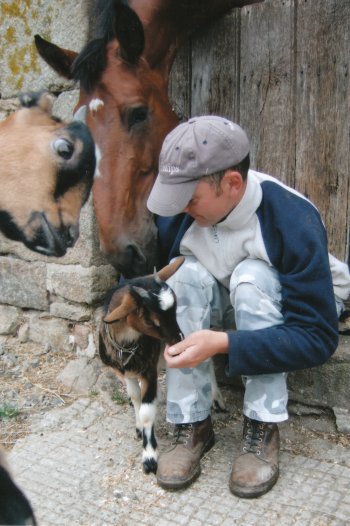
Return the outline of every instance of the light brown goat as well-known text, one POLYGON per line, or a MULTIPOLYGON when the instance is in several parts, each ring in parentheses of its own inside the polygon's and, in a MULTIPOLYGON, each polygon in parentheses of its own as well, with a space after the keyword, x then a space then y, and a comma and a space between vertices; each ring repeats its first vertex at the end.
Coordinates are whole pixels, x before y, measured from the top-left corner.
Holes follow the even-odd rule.
POLYGON ((86 201, 91 190, 95 168, 95 147, 89 131, 84 123, 76 121, 67 124, 52 116, 52 97, 46 92, 24 94, 21 98, 22 107, 0 123, 0 151, 1 159, 0 182, 0 229, 7 237, 23 243, 32 250, 51 256, 61 256, 65 254, 68 247, 73 246, 79 234, 78 222, 81 208, 86 201))

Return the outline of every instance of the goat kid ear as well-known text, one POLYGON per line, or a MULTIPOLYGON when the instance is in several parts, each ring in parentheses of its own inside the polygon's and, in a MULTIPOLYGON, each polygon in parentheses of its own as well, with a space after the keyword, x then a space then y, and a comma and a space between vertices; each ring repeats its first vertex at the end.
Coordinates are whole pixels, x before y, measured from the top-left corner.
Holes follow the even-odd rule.
POLYGON ((114 309, 103 318, 104 323, 109 324, 120 320, 126 317, 127 315, 136 310, 137 306, 134 300, 131 295, 128 293, 124 295, 122 302, 119 306, 114 309))
POLYGON ((160 280, 165 281, 171 277, 183 263, 185 261, 185 257, 183 256, 179 256, 176 260, 164 267, 158 272, 158 276, 160 280))

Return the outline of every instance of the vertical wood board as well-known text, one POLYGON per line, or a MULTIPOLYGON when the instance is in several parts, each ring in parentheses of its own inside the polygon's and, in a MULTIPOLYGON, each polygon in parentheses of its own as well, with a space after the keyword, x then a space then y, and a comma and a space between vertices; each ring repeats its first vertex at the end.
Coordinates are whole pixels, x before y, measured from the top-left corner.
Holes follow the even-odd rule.
POLYGON ((176 59, 171 78, 170 92, 173 99, 187 117, 196 114, 218 114, 227 116, 239 123, 246 129, 252 143, 251 158, 252 167, 270 174, 307 195, 318 207, 325 222, 329 238, 330 251, 343 260, 349 255, 350 172, 350 85, 349 81, 350 57, 350 0, 265 0, 263 3, 232 10, 189 44, 176 59))
POLYGON ((350 2, 346 0, 311 0, 297 3, 297 72, 296 95, 296 186, 318 206, 325 222, 329 237, 330 249, 337 257, 344 258, 348 238, 347 231, 349 219, 349 121, 350 99, 349 71, 350 49, 350 2))
POLYGON ((293 2, 289 0, 278 2, 270 0, 256 6, 252 6, 243 10, 242 15, 241 40, 241 64, 240 109, 242 125, 248 131, 252 144, 252 166, 261 171, 271 174, 289 185, 294 186, 295 167, 295 154, 294 150, 295 136, 294 109, 294 67, 293 63, 294 29, 293 2))
POLYGON ((192 49, 192 75, 191 98, 191 109, 192 115, 209 114, 223 115, 237 121, 239 117, 238 97, 239 93, 239 22, 240 10, 234 8, 230 13, 212 25, 204 35, 193 40, 192 49))

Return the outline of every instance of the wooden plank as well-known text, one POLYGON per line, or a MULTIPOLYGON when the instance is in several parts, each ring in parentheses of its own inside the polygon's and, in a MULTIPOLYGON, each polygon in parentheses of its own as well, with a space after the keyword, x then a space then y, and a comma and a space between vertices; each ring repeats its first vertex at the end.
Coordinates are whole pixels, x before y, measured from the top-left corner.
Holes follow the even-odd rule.
POLYGON ((349 238, 350 189, 349 184, 349 125, 350 103, 349 65, 350 49, 350 2, 346 0, 313 0, 298 3, 297 16, 297 73, 296 96, 296 160, 297 186, 310 197, 319 208, 325 221, 329 237, 330 249, 334 254, 343 259, 346 255, 346 249, 349 238))
POLYGON ((236 121, 238 116, 239 56, 238 50, 239 42, 239 23, 240 9, 234 9, 215 23, 203 35, 193 39, 192 52, 192 67, 191 110, 192 115, 214 114, 226 116, 236 121))
POLYGON ((181 48, 178 52, 171 70, 169 81, 169 86, 168 93, 174 109, 180 120, 186 120, 189 118, 191 109, 191 97, 190 93, 191 83, 190 79, 191 77, 191 43, 189 42, 181 48))
POLYGON ((242 9, 240 60, 241 68, 240 93, 240 118, 242 125, 247 131, 252 143, 251 164, 258 170, 268 173, 294 187, 295 177, 295 152, 294 148, 295 138, 294 105, 294 78, 293 53, 294 31, 293 1, 289 0, 282 1, 267 0, 263 3, 242 9))
POLYGON ((350 104, 350 84, 348 78, 350 66, 350 2, 346 0, 265 0, 265 2, 230 12, 199 37, 178 56, 173 71, 170 91, 173 99, 185 116, 208 113, 226 115, 242 125, 247 131, 252 143, 252 167, 269 173, 306 194, 319 208, 326 224, 332 253, 344 260, 349 251, 350 184, 349 180, 350 164, 349 124, 350 104))

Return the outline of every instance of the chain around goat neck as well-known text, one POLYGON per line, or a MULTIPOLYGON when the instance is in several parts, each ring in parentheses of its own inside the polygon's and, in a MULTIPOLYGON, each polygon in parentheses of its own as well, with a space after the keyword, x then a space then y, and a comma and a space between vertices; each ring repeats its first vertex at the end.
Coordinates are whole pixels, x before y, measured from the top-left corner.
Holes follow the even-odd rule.
POLYGON ((121 362, 123 367, 125 367, 129 362, 139 348, 140 346, 138 342, 134 342, 129 346, 123 346, 113 339, 110 333, 109 327, 107 325, 106 327, 106 332, 107 338, 109 342, 113 349, 117 351, 118 355, 118 358, 121 362), (123 355, 124 353, 128 354, 127 358, 123 361, 123 355))

